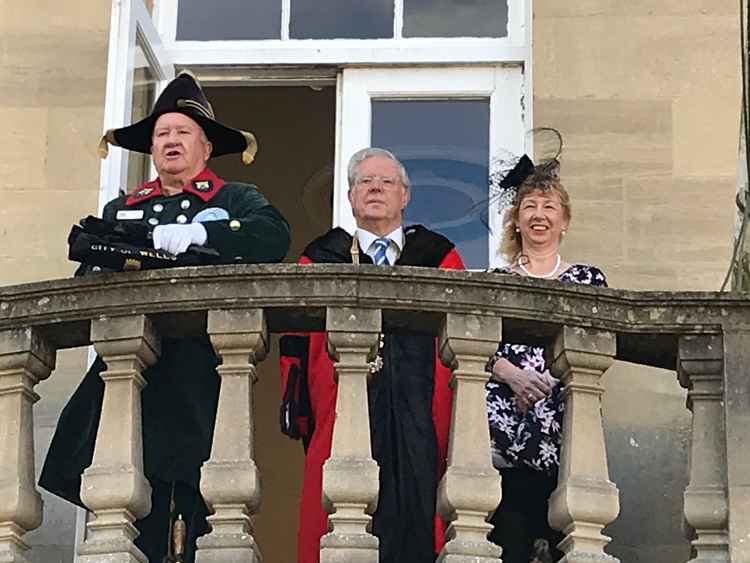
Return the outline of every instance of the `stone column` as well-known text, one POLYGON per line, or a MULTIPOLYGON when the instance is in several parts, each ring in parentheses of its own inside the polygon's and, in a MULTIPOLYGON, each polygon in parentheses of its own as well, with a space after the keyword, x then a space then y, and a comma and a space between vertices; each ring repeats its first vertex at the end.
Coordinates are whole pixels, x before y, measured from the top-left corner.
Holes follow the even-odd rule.
POLYGON ((367 388, 367 381, 371 374, 368 363, 376 354, 381 326, 381 310, 328 307, 326 325, 328 336, 329 353, 335 362, 335 377, 338 385, 335 422, 331 454, 323 469, 323 504, 329 515, 329 533, 321 538, 320 563, 378 563, 378 539, 368 532, 372 514, 376 508, 379 483, 379 467, 372 457, 367 388))
POLYGON ((33 425, 33 405, 40 397, 32 390, 38 382, 48 377, 55 364, 55 353, 34 329, 24 328, 0 332, 0 563, 27 563, 24 553, 30 548, 22 538, 25 533, 41 525, 43 502, 35 486, 35 471, 33 425))
POLYGON ((601 412, 601 397, 604 391, 600 383, 601 375, 612 363, 616 349, 615 335, 608 332, 566 326, 561 329, 554 344, 551 370, 564 384, 565 411, 559 482, 550 499, 549 521, 554 528, 566 534, 558 548, 565 553, 562 563, 599 563, 619 561, 603 551, 610 539, 601 533, 603 527, 614 520, 619 512, 619 494, 617 488, 609 479, 601 412))
POLYGON ((95 514, 95 519, 87 524, 87 539, 77 550, 83 563, 146 563, 146 558, 132 542, 138 534, 132 522, 147 515, 151 508, 151 488, 143 473, 141 398, 140 393, 145 384, 142 373, 147 367, 155 363, 160 352, 160 340, 148 318, 142 315, 94 319, 91 324, 91 340, 96 351, 107 365, 107 370, 101 373, 104 384, 104 395, 92 465, 85 470, 82 477, 81 500, 95 514))
POLYGON ((439 484, 437 505, 440 514, 449 524, 446 543, 438 559, 442 563, 487 563, 500 561, 501 549, 485 538, 492 528, 485 520, 498 506, 501 496, 501 477, 492 464, 486 404, 485 385, 488 378, 485 368, 488 358, 495 353, 501 334, 502 320, 496 317, 447 313, 441 339, 441 360, 453 369, 451 384, 454 390, 452 416, 446 473, 439 484))
POLYGON ((727 524, 729 514, 727 496, 726 469, 726 452, 723 415, 723 385, 722 378, 723 356, 722 338, 718 335, 682 336, 679 341, 678 373, 680 384, 688 390, 688 406, 692 412, 692 443, 690 459, 690 481, 684 495, 684 510, 686 520, 695 531, 697 537, 692 541, 697 556, 690 563, 729 562, 729 554, 727 524))
POLYGON ((221 384, 210 460, 204 464, 201 473, 201 492, 213 514, 208 519, 212 529, 211 533, 198 539, 197 563, 234 563, 240 561, 248 563, 261 562, 261 555, 254 537, 251 516, 257 512, 261 498, 260 474, 254 460, 254 429, 253 386, 257 379, 256 364, 265 357, 269 345, 264 312, 260 309, 214 310, 208 312, 208 332, 212 343, 222 362, 217 370, 221 379, 221 384))
POLYGON ((724 397, 724 422, 726 453, 728 507, 730 516, 728 522, 730 559, 737 563, 750 561, 750 367, 750 326, 725 328, 723 339, 724 361, 723 379, 724 397))

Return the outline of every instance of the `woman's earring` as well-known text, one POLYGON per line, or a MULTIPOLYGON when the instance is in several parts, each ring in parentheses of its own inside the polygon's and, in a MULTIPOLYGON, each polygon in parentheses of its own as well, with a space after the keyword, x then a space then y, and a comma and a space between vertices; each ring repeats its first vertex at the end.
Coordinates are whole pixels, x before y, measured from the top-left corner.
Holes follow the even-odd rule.
POLYGON ((516 227, 515 230, 516 233, 520 233, 520 228, 518 227, 516 227))

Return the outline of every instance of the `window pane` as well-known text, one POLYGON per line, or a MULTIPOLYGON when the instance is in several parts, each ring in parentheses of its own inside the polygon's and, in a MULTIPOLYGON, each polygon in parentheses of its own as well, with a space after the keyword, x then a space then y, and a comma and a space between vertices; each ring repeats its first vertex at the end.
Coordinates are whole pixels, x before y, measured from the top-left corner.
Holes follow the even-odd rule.
POLYGON ((177 40, 238 40, 261 39, 279 39, 281 26, 281 0, 180 0, 178 5, 177 40))
POLYGON ((394 0, 291 0, 290 37, 300 39, 351 38, 363 39, 374 38, 393 38, 394 0))
POLYGON ((488 194, 489 119, 489 100, 435 100, 411 101, 374 101, 372 105, 372 145, 390 150, 405 164, 412 183, 411 200, 405 211, 404 224, 422 224, 446 236, 455 243, 468 268, 486 268, 488 264, 488 247, 489 233, 476 214, 468 213, 473 205, 486 199, 488 194))
MULTIPOLYGON (((141 40, 139 36, 136 42, 132 105, 131 124, 139 121, 149 115, 155 101, 156 85, 156 77, 153 71, 141 45, 141 40)), ((128 151, 128 183, 125 189, 129 191, 140 185, 149 179, 150 171, 150 156, 133 151, 128 151)))
POLYGON ((508 0, 404 0, 404 18, 403 37, 507 37, 508 0))

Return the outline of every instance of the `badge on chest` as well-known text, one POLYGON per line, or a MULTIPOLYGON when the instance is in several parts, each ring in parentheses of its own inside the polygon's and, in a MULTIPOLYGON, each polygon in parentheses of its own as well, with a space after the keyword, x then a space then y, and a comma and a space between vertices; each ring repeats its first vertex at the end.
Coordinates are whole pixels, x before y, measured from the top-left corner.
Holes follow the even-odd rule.
POLYGON ((116 216, 116 220, 138 220, 143 219, 144 215, 144 211, 141 209, 137 209, 133 210, 121 210, 117 211, 116 216))

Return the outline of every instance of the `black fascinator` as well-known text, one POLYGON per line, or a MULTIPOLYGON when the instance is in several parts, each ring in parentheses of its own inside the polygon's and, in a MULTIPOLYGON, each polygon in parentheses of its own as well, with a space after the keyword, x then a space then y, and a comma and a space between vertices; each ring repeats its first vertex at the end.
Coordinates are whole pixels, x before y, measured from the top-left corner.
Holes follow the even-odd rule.
POLYGON ((506 151, 491 160, 488 179, 489 187, 489 197, 470 208, 469 214, 478 214, 483 224, 490 230, 489 213, 491 208, 496 207, 499 213, 513 204, 519 187, 531 174, 545 175, 553 177, 558 176, 563 145, 562 135, 556 129, 548 127, 540 127, 529 130, 526 137, 526 147, 530 154, 516 155, 506 151))
POLYGON ((489 176, 490 198, 494 198, 500 203, 499 208, 503 208, 512 205, 518 188, 526 178, 533 174, 546 175, 555 177, 558 175, 563 144, 562 136, 556 129, 548 127, 541 127, 530 130, 527 134, 527 149, 533 154, 533 159, 527 154, 516 157, 499 157, 491 160, 489 176))

